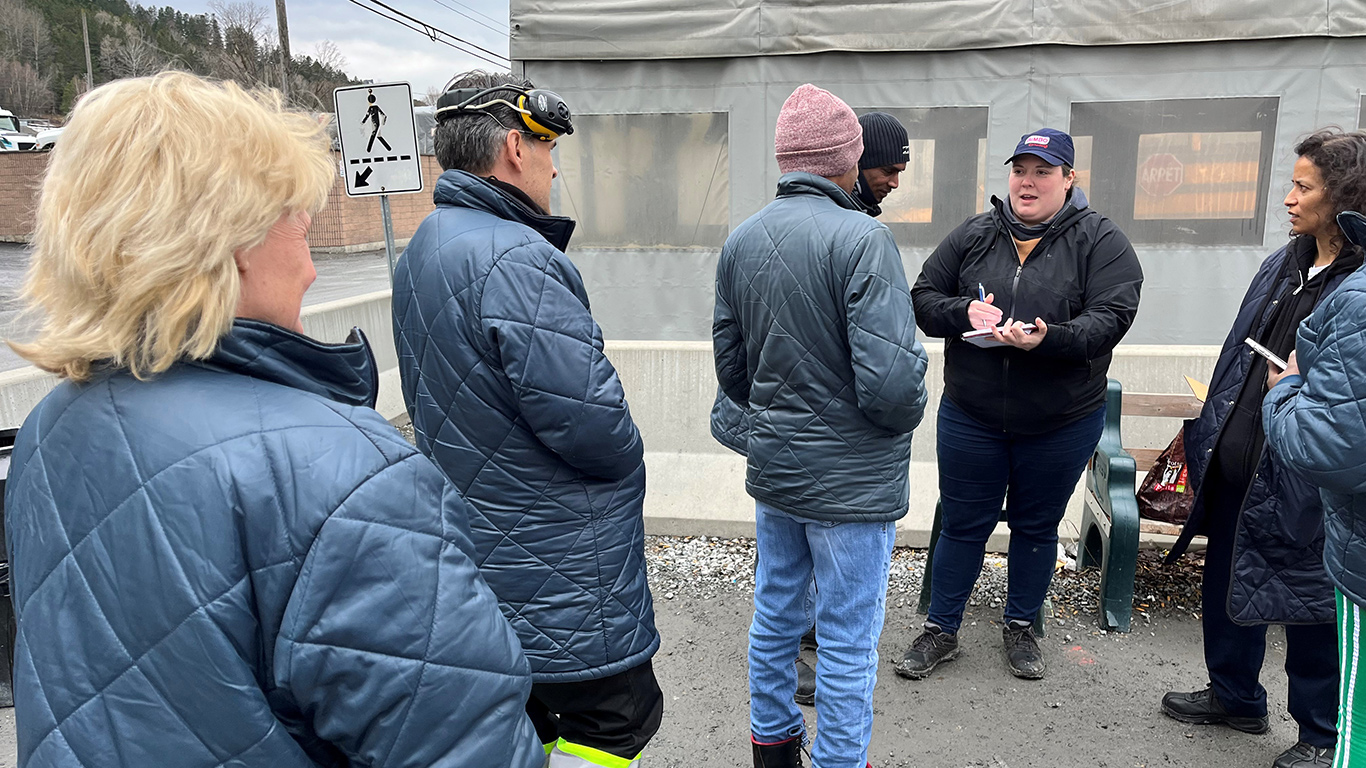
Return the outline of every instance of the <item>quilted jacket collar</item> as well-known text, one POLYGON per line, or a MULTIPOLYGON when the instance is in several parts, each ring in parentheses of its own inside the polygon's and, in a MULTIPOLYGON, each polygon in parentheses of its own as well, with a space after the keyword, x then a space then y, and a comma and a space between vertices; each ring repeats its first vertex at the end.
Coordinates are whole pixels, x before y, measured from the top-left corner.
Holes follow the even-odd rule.
POLYGON ((435 186, 434 201, 438 204, 445 204, 485 211, 501 218, 528 226, 540 234, 553 246, 562 252, 566 250, 576 224, 568 217, 545 215, 532 210, 528 206, 486 180, 464 171, 452 169, 442 173, 435 186))
POLYGON ((344 343, 326 344, 270 323, 240 318, 235 320, 231 331, 219 341, 217 349, 210 358, 197 365, 256 378, 313 393, 347 405, 374 407, 378 385, 377 368, 367 340, 359 328, 354 328, 344 343))
POLYGON ((777 198, 799 195, 820 195, 828 197, 844 208, 862 212, 866 212, 862 205, 842 189, 826 178, 805 172, 791 172, 781 176, 778 183, 777 198))

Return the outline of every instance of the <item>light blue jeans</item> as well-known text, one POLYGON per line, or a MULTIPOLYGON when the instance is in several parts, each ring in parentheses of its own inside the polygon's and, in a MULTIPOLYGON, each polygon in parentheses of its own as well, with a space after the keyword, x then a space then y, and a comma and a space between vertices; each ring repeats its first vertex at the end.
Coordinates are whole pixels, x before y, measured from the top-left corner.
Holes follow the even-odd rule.
POLYGON ((799 518, 759 502, 756 513, 758 556, 753 618, 749 639, 749 670, 752 737, 760 743, 774 743, 805 733, 803 716, 793 700, 797 684, 795 664, 801 637, 815 621, 819 649, 816 702, 818 732, 811 749, 813 768, 865 768, 873 718, 872 700, 878 661, 877 644, 883 626, 890 559, 895 537, 895 523, 840 523, 799 518), (816 586, 813 618, 811 588, 813 578, 816 586))

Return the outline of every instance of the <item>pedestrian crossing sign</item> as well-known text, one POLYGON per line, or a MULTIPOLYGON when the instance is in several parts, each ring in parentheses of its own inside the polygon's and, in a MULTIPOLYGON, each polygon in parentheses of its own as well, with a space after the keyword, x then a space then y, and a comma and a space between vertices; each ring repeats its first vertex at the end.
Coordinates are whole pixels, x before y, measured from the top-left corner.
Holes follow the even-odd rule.
POLYGON ((334 104, 339 142, 342 156, 342 172, 348 196, 360 196, 417 192, 422 190, 421 170, 410 85, 405 82, 340 87, 334 90, 334 104))

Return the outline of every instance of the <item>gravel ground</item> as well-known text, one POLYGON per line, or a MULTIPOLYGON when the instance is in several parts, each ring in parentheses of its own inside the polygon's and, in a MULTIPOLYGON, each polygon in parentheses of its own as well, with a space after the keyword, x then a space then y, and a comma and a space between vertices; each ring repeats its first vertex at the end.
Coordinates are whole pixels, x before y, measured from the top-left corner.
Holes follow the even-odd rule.
MULTIPOLYGON (((713 537, 647 537, 646 552, 651 586, 656 599, 671 600, 681 596, 706 600, 721 594, 752 595, 753 585, 754 541, 745 538, 725 539, 713 537)), ((1173 566, 1162 566, 1160 551, 1141 551, 1135 581, 1135 630, 1155 617, 1187 616, 1198 620, 1200 607, 1200 560, 1189 556, 1173 566)), ((1088 619, 1096 613, 1100 576, 1097 569, 1074 571, 1064 567, 1057 569, 1050 590, 1050 625, 1069 626, 1088 619)), ((917 606, 927 551, 897 548, 894 552, 888 587, 888 602, 891 607, 917 606)), ((1001 608, 1005 600, 1007 579, 1006 557, 988 554, 968 607, 1001 608)))
MULTIPOLYGON (((962 656, 922 681, 907 681, 890 671, 925 619, 915 611, 925 551, 899 549, 895 552, 874 702, 874 723, 869 759, 873 768, 1052 768, 1056 766, 1147 768, 1153 766, 1270 766, 1277 755, 1296 741, 1296 729, 1285 710, 1284 641, 1280 628, 1270 629, 1263 678, 1271 709, 1271 734, 1255 737, 1218 726, 1188 726, 1164 717, 1157 706, 1164 691, 1197 689, 1205 685, 1199 616, 1199 562, 1188 558, 1177 566, 1159 566, 1159 552, 1140 555, 1136 606, 1146 606, 1128 634, 1101 631, 1094 622, 1098 573, 1058 570, 1050 592, 1054 611, 1041 645, 1049 670, 1044 681, 1022 681, 1009 676, 1001 659, 1000 608, 1005 586, 1005 558, 989 556, 960 630, 962 656)), ((647 537, 646 552, 662 645, 653 662, 666 697, 665 718, 642 763, 651 768, 702 768, 749 765, 746 637, 752 610, 753 541, 704 537, 647 537)), ((818 727, 815 708, 801 707, 808 724, 818 727)))

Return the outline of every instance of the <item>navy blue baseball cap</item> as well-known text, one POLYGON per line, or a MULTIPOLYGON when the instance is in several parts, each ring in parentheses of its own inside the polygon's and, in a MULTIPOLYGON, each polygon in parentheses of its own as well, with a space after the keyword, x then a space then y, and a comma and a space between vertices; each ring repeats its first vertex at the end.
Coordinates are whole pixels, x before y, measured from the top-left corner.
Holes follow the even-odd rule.
POLYGON ((1043 128, 1034 132, 1024 135, 1017 146, 1014 153, 1005 163, 1010 164, 1018 157, 1025 154, 1032 154, 1055 166, 1067 165, 1072 167, 1075 163, 1074 146, 1072 137, 1063 131, 1047 128, 1043 128))

